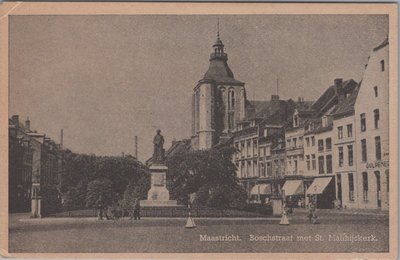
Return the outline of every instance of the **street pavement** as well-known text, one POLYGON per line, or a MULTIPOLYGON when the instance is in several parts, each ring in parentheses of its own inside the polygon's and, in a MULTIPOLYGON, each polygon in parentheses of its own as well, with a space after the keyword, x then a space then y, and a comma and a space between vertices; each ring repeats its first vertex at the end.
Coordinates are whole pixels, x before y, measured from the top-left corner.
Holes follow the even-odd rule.
POLYGON ((21 252, 82 253, 86 252, 123 253, 148 252, 158 253, 169 252, 305 252, 388 252, 388 235, 389 229, 387 212, 362 212, 323 210, 318 210, 320 224, 309 224, 305 210, 295 210, 289 217, 290 225, 279 225, 280 219, 275 217, 267 218, 200 218, 194 219, 197 227, 192 229, 185 229, 186 218, 143 218, 139 221, 126 219, 114 220, 98 220, 94 218, 59 218, 31 219, 25 214, 11 214, 9 224, 9 252, 21 252), (351 238, 364 241, 342 241, 351 238))

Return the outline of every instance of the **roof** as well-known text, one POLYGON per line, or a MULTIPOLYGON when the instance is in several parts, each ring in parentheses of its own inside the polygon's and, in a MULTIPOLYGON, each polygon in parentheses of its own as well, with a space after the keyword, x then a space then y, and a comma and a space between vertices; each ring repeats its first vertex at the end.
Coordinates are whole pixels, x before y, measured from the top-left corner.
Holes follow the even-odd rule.
POLYGON ((389 44, 388 39, 388 37, 386 37, 384 41, 378 46, 373 49, 374 53, 375 52, 381 49, 389 44))
POLYGON ((235 79, 233 74, 231 70, 228 65, 226 60, 218 59, 212 59, 214 60, 210 60, 210 64, 209 67, 202 80, 207 81, 211 80, 220 83, 227 83, 237 85, 243 85, 244 83, 239 81, 235 79))
POLYGON ((207 71, 199 82, 210 81, 214 81, 218 83, 225 83, 235 85, 244 85, 244 83, 239 81, 235 79, 232 71, 229 67, 227 62, 228 58, 227 59, 227 54, 223 52, 223 46, 222 41, 218 38, 217 42, 212 46, 221 46, 222 53, 211 53, 210 63, 209 67, 207 71))
MULTIPOLYGON (((312 104, 311 109, 315 110, 316 112, 316 116, 321 116, 327 112, 327 111, 338 103, 338 91, 334 85, 332 85, 312 104)), ((343 83, 342 87, 344 92, 347 93, 351 93, 358 84, 352 79, 351 79, 344 82, 343 83)))
POLYGON ((190 140, 191 139, 182 139, 184 140, 174 141, 173 141, 171 146, 165 153, 165 157, 168 158, 169 158, 178 153, 186 152, 190 150, 191 149, 190 140))
POLYGON ((354 106, 359 92, 360 86, 360 84, 357 84, 357 85, 346 99, 341 102, 338 103, 335 108, 332 112, 331 114, 335 117, 352 113, 354 113, 354 106))

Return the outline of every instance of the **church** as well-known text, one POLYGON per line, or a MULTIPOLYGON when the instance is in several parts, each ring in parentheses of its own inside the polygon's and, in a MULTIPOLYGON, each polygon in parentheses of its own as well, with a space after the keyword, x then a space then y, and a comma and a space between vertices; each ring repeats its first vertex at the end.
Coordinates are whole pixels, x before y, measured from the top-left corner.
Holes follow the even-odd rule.
POLYGON ((246 115, 246 96, 245 83, 235 79, 234 75, 228 65, 228 55, 224 51, 224 45, 221 40, 218 32, 216 41, 213 45, 213 51, 210 55, 210 64, 208 69, 203 78, 199 80, 193 91, 192 104, 192 129, 191 146, 195 149, 208 149, 221 142, 230 138, 238 122, 244 119, 246 115))

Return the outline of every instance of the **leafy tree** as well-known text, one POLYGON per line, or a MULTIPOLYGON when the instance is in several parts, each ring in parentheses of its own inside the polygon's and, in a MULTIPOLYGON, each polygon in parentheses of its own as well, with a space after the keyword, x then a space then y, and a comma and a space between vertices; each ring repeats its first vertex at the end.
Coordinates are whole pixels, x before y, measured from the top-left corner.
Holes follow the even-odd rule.
POLYGON ((123 204, 124 208, 129 210, 133 210, 134 203, 136 198, 140 200, 143 200, 147 198, 147 193, 150 188, 150 175, 151 174, 147 173, 141 177, 137 182, 132 181, 128 184, 126 189, 124 193, 124 197, 123 204))
POLYGON ((51 185, 47 184, 49 185, 42 186, 40 192, 42 199, 42 214, 43 216, 47 216, 53 213, 55 213, 59 211, 61 207, 61 200, 56 186, 55 185, 51 185))
MULTIPOLYGON (((187 203, 188 194, 196 192, 200 193, 196 199, 196 205, 204 205, 204 203, 210 206, 223 207, 230 207, 234 205, 231 196, 233 191, 238 197, 242 194, 238 188, 237 179, 235 174, 236 168, 232 161, 232 156, 236 148, 228 147, 224 147, 219 149, 201 150, 179 153, 175 154, 170 158, 168 158, 167 162, 169 169, 169 177, 172 183, 171 188, 171 196, 182 203, 187 203)), ((242 201, 242 198, 237 198, 238 201, 242 201)))
POLYGON ((89 183, 95 180, 106 179, 110 180, 112 184, 111 187, 113 194, 124 194, 128 183, 137 183, 148 171, 147 167, 140 162, 135 157, 128 155, 123 157, 121 156, 99 156, 83 154, 76 154, 68 150, 64 152, 64 163, 63 172, 61 176, 61 183, 59 187, 60 192, 63 194, 64 208, 68 210, 75 209, 85 208, 87 204, 85 199, 87 194, 87 187, 89 183))
POLYGON ((99 217, 101 220, 106 209, 112 205, 114 197, 114 193, 112 189, 112 182, 108 179, 98 179, 89 183, 87 189, 86 202, 86 206, 98 210, 99 217))

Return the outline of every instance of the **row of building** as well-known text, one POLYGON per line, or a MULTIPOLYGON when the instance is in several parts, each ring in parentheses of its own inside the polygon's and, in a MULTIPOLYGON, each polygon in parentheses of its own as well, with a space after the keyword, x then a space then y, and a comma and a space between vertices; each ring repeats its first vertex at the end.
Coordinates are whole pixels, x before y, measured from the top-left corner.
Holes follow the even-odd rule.
POLYGON ((61 201, 61 197, 57 191, 58 187, 59 179, 62 169, 62 140, 60 145, 44 134, 31 130, 31 123, 29 117, 25 122, 21 122, 18 115, 13 115, 9 120, 9 212, 27 212, 31 211, 32 217, 40 217, 44 215, 52 213, 61 201))
POLYGON ((361 83, 350 79, 344 81, 340 78, 334 79, 332 85, 327 88, 316 101, 306 101, 302 98, 295 100, 281 100, 278 95, 272 95, 269 101, 251 101, 246 98, 245 84, 235 79, 233 74, 227 63, 228 56, 224 51, 224 46, 218 35, 210 57, 210 67, 194 89, 192 113, 192 131, 191 146, 195 149, 208 149, 216 145, 234 145, 238 151, 234 159, 239 180, 247 190, 250 203, 266 203, 271 196, 283 194, 292 203, 298 205, 306 205, 310 198, 316 201, 319 208, 343 207, 348 208, 377 208, 388 209, 389 187, 389 104, 388 39, 372 50, 361 83))

